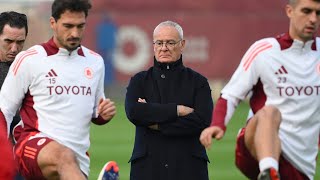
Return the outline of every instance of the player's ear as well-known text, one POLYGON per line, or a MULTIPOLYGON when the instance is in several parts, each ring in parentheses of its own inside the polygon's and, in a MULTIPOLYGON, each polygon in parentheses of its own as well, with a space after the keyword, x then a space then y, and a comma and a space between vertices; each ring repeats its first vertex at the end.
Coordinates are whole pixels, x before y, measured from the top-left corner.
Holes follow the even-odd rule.
POLYGON ((183 40, 181 40, 181 53, 182 53, 185 47, 186 42, 183 38, 183 40))
POLYGON ((289 18, 293 17, 292 16, 293 9, 292 5, 287 4, 285 8, 286 13, 289 18))
POLYGON ((52 17, 51 16, 49 20, 50 22, 50 26, 53 30, 54 29, 56 22, 56 20, 52 17))

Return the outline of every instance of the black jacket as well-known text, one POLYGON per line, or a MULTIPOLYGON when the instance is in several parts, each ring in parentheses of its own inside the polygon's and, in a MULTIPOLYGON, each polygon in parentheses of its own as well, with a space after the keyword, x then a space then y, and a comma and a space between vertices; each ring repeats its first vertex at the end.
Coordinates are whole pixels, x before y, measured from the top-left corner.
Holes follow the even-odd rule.
MULTIPOLYGON (((0 62, 0 89, 1 89, 7 75, 10 67, 12 63, 11 61, 7 62, 0 62)), ((12 132, 12 130, 16 124, 18 124, 21 119, 19 115, 19 110, 15 113, 17 114, 13 117, 13 121, 10 126, 10 135, 12 132)))
POLYGON ((189 68, 184 67, 182 61, 182 57, 177 62, 163 64, 154 60, 154 66, 148 70, 139 73, 132 77, 128 86, 127 91, 125 105, 127 117, 136 127, 135 143, 132 156, 130 160, 131 164, 130 180, 208 180, 207 162, 209 161, 204 147, 200 143, 199 138, 201 131, 210 125, 213 106, 210 87, 205 77, 189 68), (194 112, 186 116, 180 117, 177 116, 177 105, 183 105, 194 108, 194 112), (153 130, 147 127, 154 124, 159 124, 159 130, 153 130), (139 103, 138 98, 146 99, 146 103, 139 103))

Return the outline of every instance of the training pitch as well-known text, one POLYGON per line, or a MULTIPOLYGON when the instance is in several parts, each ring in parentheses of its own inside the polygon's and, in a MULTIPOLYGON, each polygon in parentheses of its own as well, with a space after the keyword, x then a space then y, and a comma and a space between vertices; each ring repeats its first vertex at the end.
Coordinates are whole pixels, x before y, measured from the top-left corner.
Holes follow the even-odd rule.
MULTIPOLYGON (((101 169, 107 161, 113 160, 117 162, 120 167, 120 180, 129 180, 130 165, 128 162, 132 151, 134 139, 134 125, 127 120, 124 110, 123 103, 117 103, 117 113, 113 120, 104 126, 99 126, 92 124, 91 129, 91 147, 89 151, 91 160, 91 164, 89 180, 96 180, 101 169)), ((228 126, 227 131, 223 139, 218 142, 214 142, 210 150, 208 150, 208 155, 211 162, 208 166, 210 180, 247 180, 236 168, 234 164, 234 152, 236 139, 236 135, 239 129, 244 125, 248 110, 248 105, 245 103, 241 103, 228 126)), ((320 159, 317 163, 318 166, 315 180, 320 179, 320 159)))

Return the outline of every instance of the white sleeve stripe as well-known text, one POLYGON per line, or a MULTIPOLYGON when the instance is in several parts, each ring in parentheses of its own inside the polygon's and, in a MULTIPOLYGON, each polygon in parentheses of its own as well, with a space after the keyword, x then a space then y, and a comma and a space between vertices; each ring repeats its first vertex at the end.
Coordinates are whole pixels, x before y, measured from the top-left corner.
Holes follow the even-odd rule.
POLYGON ((273 46, 269 43, 264 43, 264 44, 257 46, 252 50, 251 50, 245 58, 244 60, 244 64, 243 67, 245 68, 245 72, 248 69, 252 62, 258 54, 267 49, 271 48, 273 46))
POLYGON ((266 41, 262 42, 252 45, 249 49, 249 51, 248 49, 246 53, 243 58, 244 59, 249 59, 248 55, 249 56, 251 56, 252 52, 254 51, 261 46, 268 44, 268 42, 264 42, 266 41))
POLYGON ((20 59, 18 59, 16 64, 15 65, 13 69, 14 74, 15 76, 23 60, 27 57, 38 53, 36 50, 32 50, 30 51, 25 51, 27 52, 18 58, 20 59))

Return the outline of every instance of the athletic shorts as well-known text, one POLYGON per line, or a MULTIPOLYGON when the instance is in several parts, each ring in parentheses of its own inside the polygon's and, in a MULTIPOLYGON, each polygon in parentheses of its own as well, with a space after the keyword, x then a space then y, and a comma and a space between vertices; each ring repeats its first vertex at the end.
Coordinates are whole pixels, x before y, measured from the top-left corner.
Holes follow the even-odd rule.
POLYGON ((53 140, 47 137, 36 137, 32 138, 28 138, 24 141, 20 142, 15 146, 15 152, 16 160, 19 170, 20 174, 27 180, 32 179, 43 180, 45 179, 38 165, 37 160, 38 155, 41 149, 46 146, 49 142, 53 141, 53 140))
MULTIPOLYGON (((235 155, 236 156, 235 161, 236 165, 241 172, 247 177, 250 179, 256 179, 258 176, 260 171, 259 168, 259 164, 257 160, 252 156, 246 147, 244 142, 245 128, 242 128, 239 133, 237 139, 235 155)), ((309 178, 304 174, 299 171, 294 167, 281 155, 280 154, 279 167, 279 171, 281 180, 308 180, 309 178)))

